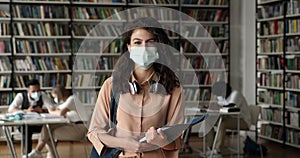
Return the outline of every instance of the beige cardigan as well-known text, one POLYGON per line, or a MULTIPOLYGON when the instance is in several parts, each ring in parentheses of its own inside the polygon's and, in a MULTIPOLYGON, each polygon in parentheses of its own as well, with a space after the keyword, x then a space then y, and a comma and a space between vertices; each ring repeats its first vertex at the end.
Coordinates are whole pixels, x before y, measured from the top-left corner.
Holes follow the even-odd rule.
MULTIPOLYGON (((152 126, 159 128, 165 125, 172 125, 182 123, 184 122, 184 99, 181 87, 174 88, 172 94, 165 95, 149 93, 149 82, 147 82, 143 85, 141 85, 143 90, 140 94, 131 95, 130 93, 120 94, 119 104, 117 112, 117 128, 116 137, 137 136, 143 137, 148 128, 152 126)), ((104 83, 99 93, 93 114, 88 134, 88 139, 92 142, 98 153, 102 153, 105 149, 105 144, 101 143, 101 138, 98 137, 97 133, 108 133, 109 129, 109 108, 111 96, 112 83, 112 79, 110 76, 104 83)), ((181 146, 181 139, 180 137, 175 140, 170 140, 170 142, 166 142, 166 146, 154 150, 141 153, 126 152, 122 152, 119 157, 130 157, 138 155, 142 155, 143 158, 150 158, 159 157, 174 158, 178 157, 178 152, 181 146)))

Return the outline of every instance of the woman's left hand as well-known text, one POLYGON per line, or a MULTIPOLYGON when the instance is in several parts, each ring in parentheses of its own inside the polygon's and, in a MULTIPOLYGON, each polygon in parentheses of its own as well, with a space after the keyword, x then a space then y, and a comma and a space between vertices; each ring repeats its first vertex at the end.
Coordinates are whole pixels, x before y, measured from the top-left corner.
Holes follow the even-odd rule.
POLYGON ((150 127, 146 133, 146 137, 147 143, 148 143, 162 147, 168 144, 167 141, 167 137, 163 131, 159 129, 158 130, 153 127, 150 127))

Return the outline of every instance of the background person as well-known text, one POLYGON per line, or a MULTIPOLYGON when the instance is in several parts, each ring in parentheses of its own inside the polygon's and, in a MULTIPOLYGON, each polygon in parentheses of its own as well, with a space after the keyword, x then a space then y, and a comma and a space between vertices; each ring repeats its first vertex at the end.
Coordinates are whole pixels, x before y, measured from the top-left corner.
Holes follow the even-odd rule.
MULTIPOLYGON (((51 132, 55 140, 80 140, 84 138, 87 132, 87 129, 84 124, 85 118, 81 118, 77 110, 76 106, 82 106, 77 98, 73 95, 61 85, 57 85, 52 91, 52 95, 55 101, 58 105, 54 108, 50 108, 48 113, 58 116, 63 116, 69 119, 71 123, 65 124, 50 125, 51 132)), ((44 146, 47 145, 48 151, 47 158, 54 158, 55 156, 51 143, 51 141, 47 130, 45 126, 42 129, 40 139, 39 137, 38 143, 35 149, 28 154, 28 158, 42 158, 41 152, 44 146)), ((23 156, 24 158, 27 156, 23 156)))
POLYGON ((167 35, 155 19, 149 17, 147 18, 140 18, 128 24, 125 29, 126 31, 123 35, 123 39, 122 52, 123 56, 116 65, 114 70, 113 77, 108 78, 101 87, 92 117, 88 135, 89 139, 95 148, 94 152, 102 155, 108 147, 115 147, 122 148, 123 152, 118 157, 141 157, 146 158, 161 157, 174 158, 178 157, 178 152, 181 147, 181 137, 171 140, 161 131, 157 133, 155 129, 167 125, 172 125, 184 122, 184 98, 178 77, 167 65, 174 61, 172 58, 172 52, 167 49, 169 47, 162 47, 160 44, 169 46, 170 41, 167 35), (117 111, 117 130, 110 128, 109 109, 113 86, 113 93, 120 93, 119 104, 117 111), (146 135, 147 143, 140 143, 138 140, 146 135))
MULTIPOLYGON (((9 113, 13 113, 18 111, 29 112, 36 112, 40 113, 43 112, 43 109, 49 108, 53 107, 53 103, 52 100, 45 92, 41 91, 39 81, 35 79, 28 81, 27 86, 27 90, 26 92, 18 93, 10 105, 8 111, 9 113)), ((42 126, 28 126, 28 130, 27 139, 28 137, 27 148, 28 146, 26 153, 30 152, 32 149, 32 134, 35 133, 39 133, 41 130, 42 126)), ((21 130, 22 132, 22 140, 25 144, 25 130, 21 130)))

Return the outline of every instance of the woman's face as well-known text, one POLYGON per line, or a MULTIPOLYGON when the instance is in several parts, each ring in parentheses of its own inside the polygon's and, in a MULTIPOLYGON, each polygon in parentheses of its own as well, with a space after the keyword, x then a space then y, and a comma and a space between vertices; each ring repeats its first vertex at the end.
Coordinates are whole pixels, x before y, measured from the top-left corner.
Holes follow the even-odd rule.
POLYGON ((137 29, 135 30, 134 30, 131 36, 130 40, 130 44, 127 45, 127 47, 130 53, 131 50, 131 47, 146 46, 155 46, 154 44, 155 40, 153 35, 144 29, 137 29))

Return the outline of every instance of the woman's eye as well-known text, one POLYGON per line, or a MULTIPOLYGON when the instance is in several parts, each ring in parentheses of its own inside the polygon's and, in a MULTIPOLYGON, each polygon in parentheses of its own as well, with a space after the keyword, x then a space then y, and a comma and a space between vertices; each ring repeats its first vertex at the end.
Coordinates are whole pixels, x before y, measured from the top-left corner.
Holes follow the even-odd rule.
POLYGON ((142 43, 139 41, 137 41, 132 44, 138 45, 142 43))

